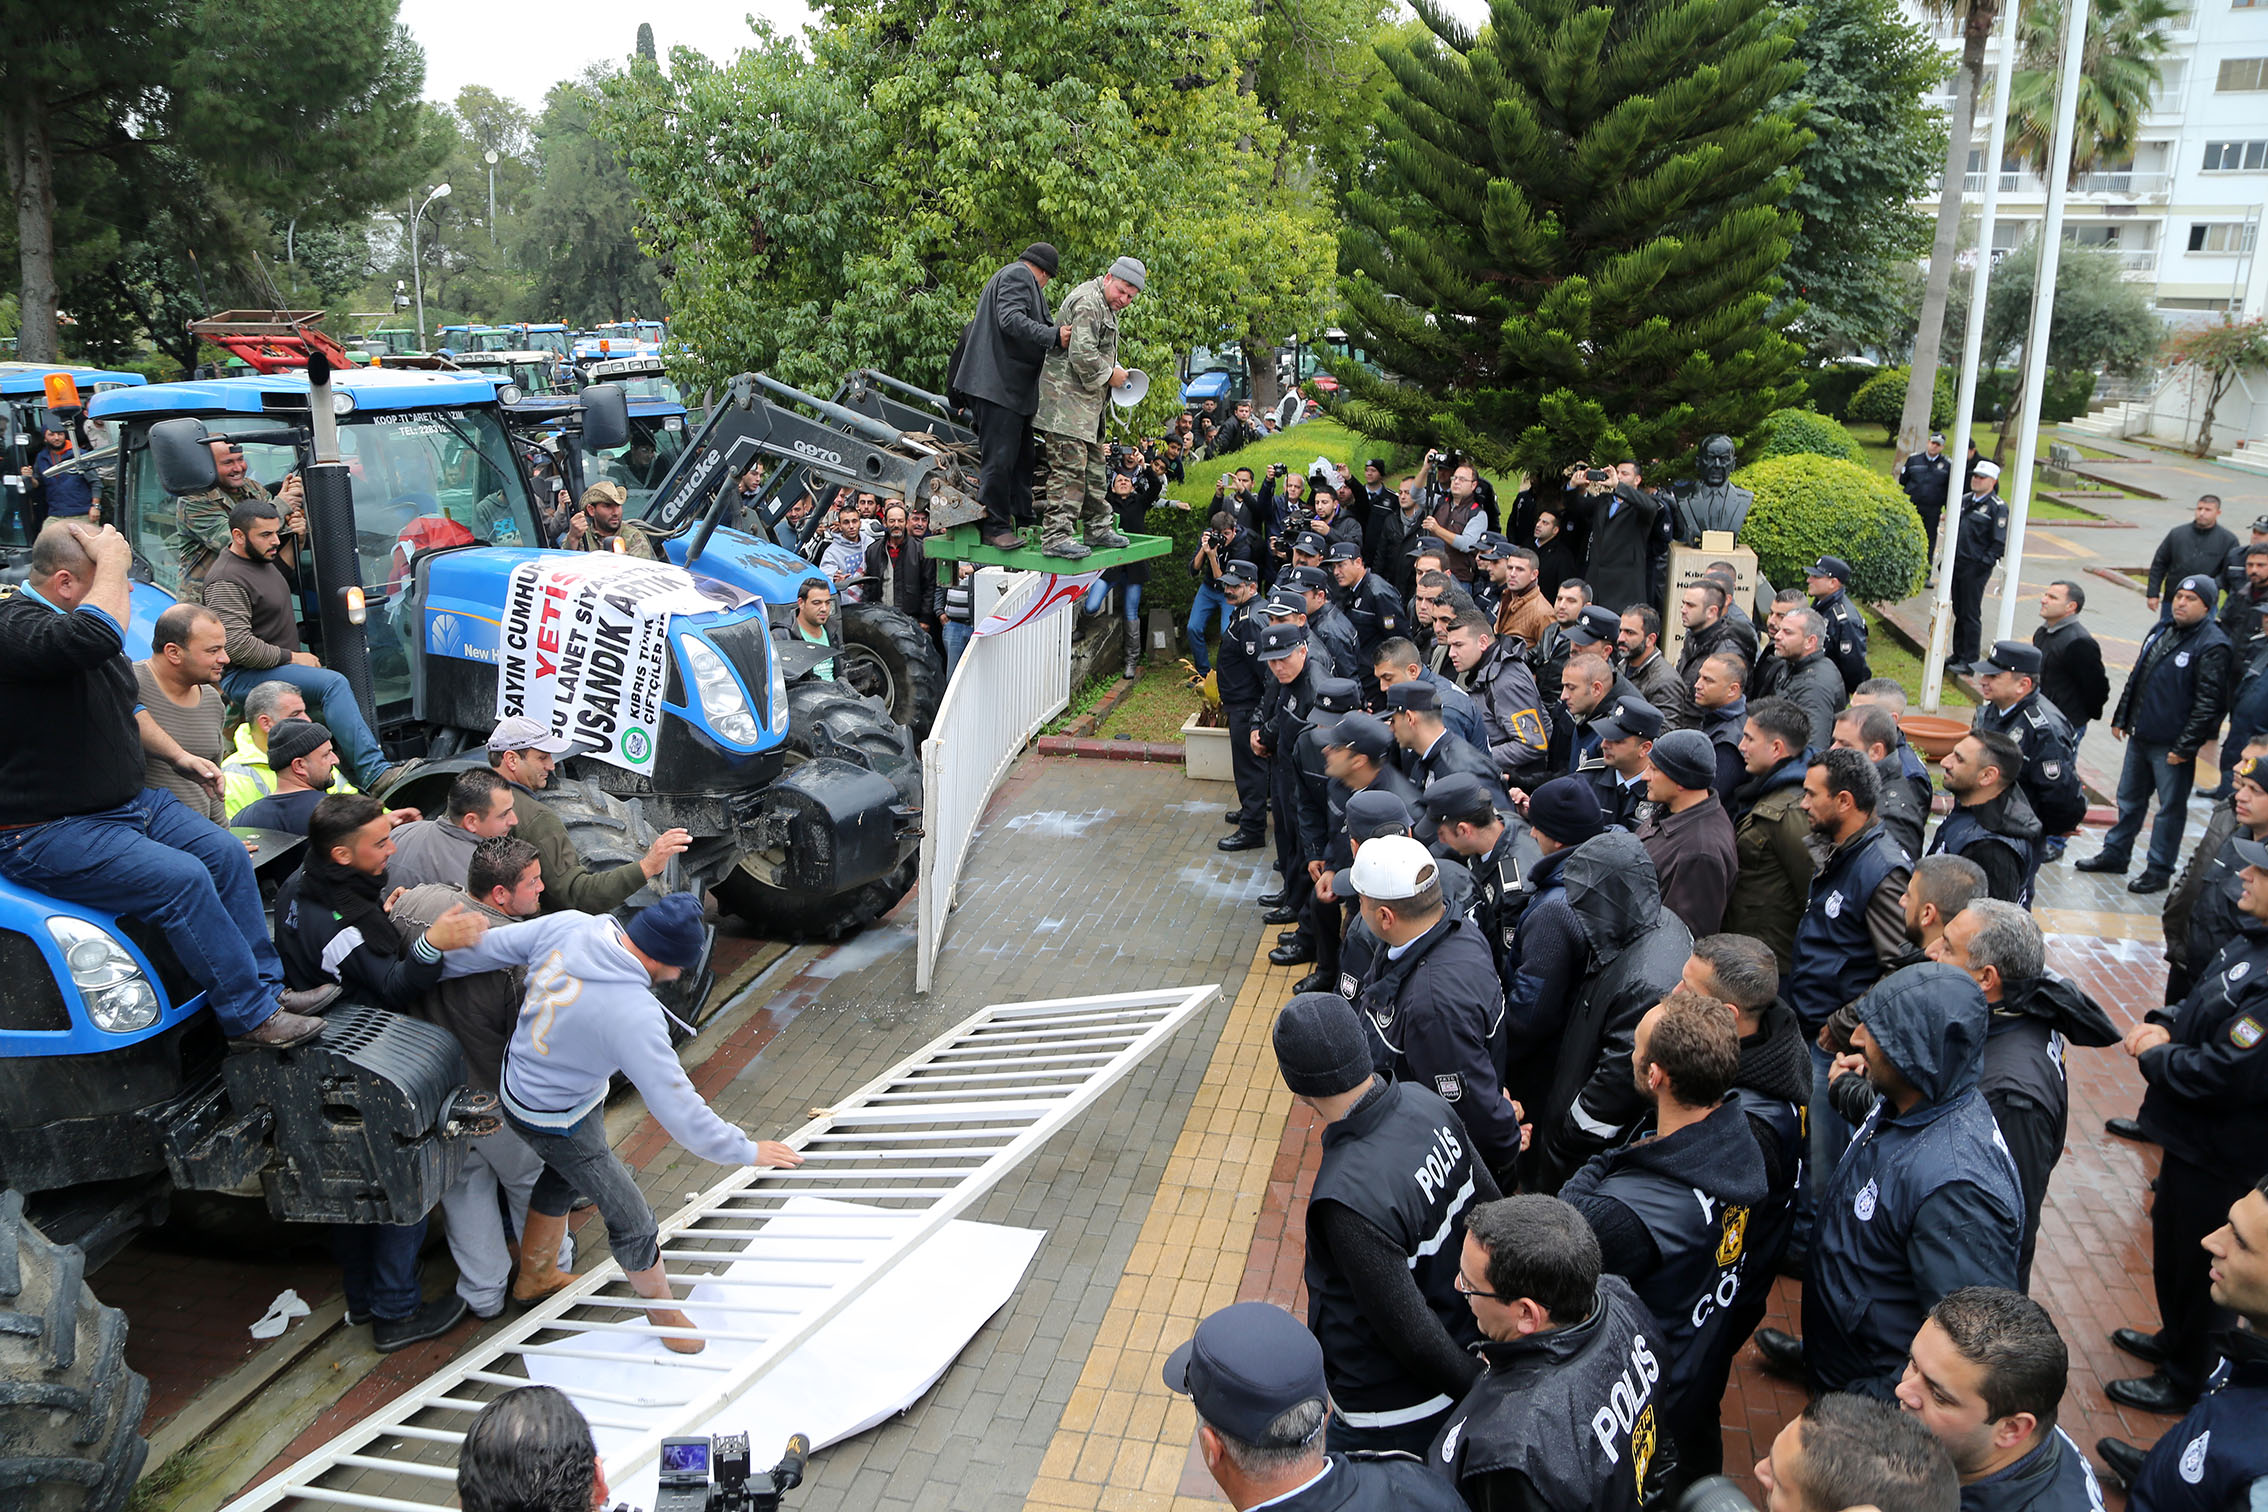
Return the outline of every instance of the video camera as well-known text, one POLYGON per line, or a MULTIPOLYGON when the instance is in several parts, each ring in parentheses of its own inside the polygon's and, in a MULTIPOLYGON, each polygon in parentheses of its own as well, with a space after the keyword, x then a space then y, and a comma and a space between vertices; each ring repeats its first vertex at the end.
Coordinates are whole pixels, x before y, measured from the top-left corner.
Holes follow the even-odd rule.
POLYGON ((810 1447, 804 1434, 790 1436, 783 1459, 768 1472, 769 1490, 750 1486, 750 1448, 746 1433, 708 1437, 665 1438, 661 1443, 658 1498, 653 1512, 777 1512, 783 1493, 800 1485, 810 1447))

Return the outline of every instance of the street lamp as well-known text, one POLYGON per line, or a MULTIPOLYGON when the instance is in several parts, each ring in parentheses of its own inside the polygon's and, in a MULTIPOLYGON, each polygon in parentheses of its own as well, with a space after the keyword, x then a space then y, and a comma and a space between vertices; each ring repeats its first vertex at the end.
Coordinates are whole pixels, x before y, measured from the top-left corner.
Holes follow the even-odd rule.
POLYGON ((413 276, 417 305, 418 338, 421 346, 426 338, 425 315, 422 297, 422 276, 417 233, 418 223, 424 212, 434 201, 451 194, 451 186, 444 182, 432 190, 423 202, 414 210, 410 223, 410 230, 413 276))
POLYGON ((484 159, 488 169, 488 227, 490 231, 492 247, 496 244, 496 217, 494 177, 499 155, 493 148, 484 152, 484 159))

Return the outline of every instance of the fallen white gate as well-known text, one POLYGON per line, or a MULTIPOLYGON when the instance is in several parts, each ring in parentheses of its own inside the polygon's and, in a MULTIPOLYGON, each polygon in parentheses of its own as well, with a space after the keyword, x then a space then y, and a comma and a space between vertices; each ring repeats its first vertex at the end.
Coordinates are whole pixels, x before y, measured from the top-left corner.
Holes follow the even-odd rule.
MULTIPOLYGON (((799 1306, 708 1302, 703 1311, 747 1314, 746 1327, 724 1335, 760 1346, 732 1363, 671 1356, 683 1393, 669 1398, 578 1390, 573 1393, 595 1425, 635 1433, 634 1445, 605 1463, 610 1482, 620 1484, 656 1458, 662 1438, 689 1433, 739 1396, 1097 1099, 1218 995, 1217 984, 1197 987, 989 1006, 788 1137, 807 1160, 793 1171, 746 1167, 714 1185, 661 1225, 663 1252, 678 1288, 746 1284, 723 1279, 729 1266, 767 1245, 829 1245, 826 1256, 792 1250, 794 1260, 842 1265, 839 1281, 804 1284, 816 1293, 799 1306), (824 1237, 799 1222, 793 1235, 765 1233, 767 1222, 797 1198, 835 1199, 885 1211, 829 1214, 824 1237)), ((636 1297, 610 1259, 470 1354, 229 1506, 226 1512, 251 1512, 292 1502, 414 1512, 454 1505, 457 1450, 473 1416, 490 1399, 528 1383, 524 1361, 532 1356, 655 1364, 654 1359, 607 1350, 626 1333, 650 1339, 643 1311, 679 1305, 636 1297)))
MULTIPOLYGON (((965 854, 987 803, 1031 736, 1068 704, 1073 613, 1067 606, 1015 631, 972 639, 964 651, 922 751, 924 799, 917 899, 916 992, 928 992, 945 924, 954 900, 965 854)), ((1049 573, 1024 573, 1003 595, 993 612, 1010 618, 1030 607, 1051 580, 1049 573)))

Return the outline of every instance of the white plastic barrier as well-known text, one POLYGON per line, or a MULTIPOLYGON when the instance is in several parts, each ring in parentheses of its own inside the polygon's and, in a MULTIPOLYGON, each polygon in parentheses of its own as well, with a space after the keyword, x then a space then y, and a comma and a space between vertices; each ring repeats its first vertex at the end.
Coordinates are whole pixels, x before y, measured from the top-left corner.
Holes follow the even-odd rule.
MULTIPOLYGON (((947 917, 952 907, 965 854, 988 801, 1030 738, 1068 704, 1073 611, 1066 606, 1031 624, 1001 634, 972 638, 958 663, 931 732, 922 747, 924 802, 918 885, 917 992, 928 992, 947 917)), ((1011 617, 1032 605, 1051 578, 1044 573, 1016 573, 989 612, 979 591, 977 617, 993 612, 1011 617)))

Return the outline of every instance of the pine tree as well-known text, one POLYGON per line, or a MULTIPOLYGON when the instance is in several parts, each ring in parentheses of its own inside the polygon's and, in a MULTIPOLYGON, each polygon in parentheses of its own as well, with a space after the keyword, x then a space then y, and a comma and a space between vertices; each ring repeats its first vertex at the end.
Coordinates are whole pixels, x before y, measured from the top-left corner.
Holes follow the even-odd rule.
POLYGON ((1552 471, 1577 458, 1682 459, 1713 430, 1740 436, 1792 399, 1797 348, 1766 319, 1797 222, 1785 204, 1807 136, 1795 106, 1775 106, 1797 83, 1791 32, 1770 0, 1494 0, 1490 24, 1474 34, 1427 0, 1417 1, 1429 35, 1384 51, 1393 80, 1383 117, 1384 161, 1371 189, 1352 193, 1340 252, 1349 325, 1394 379, 1349 375, 1344 418, 1372 436, 1463 448, 1493 467, 1552 471))

